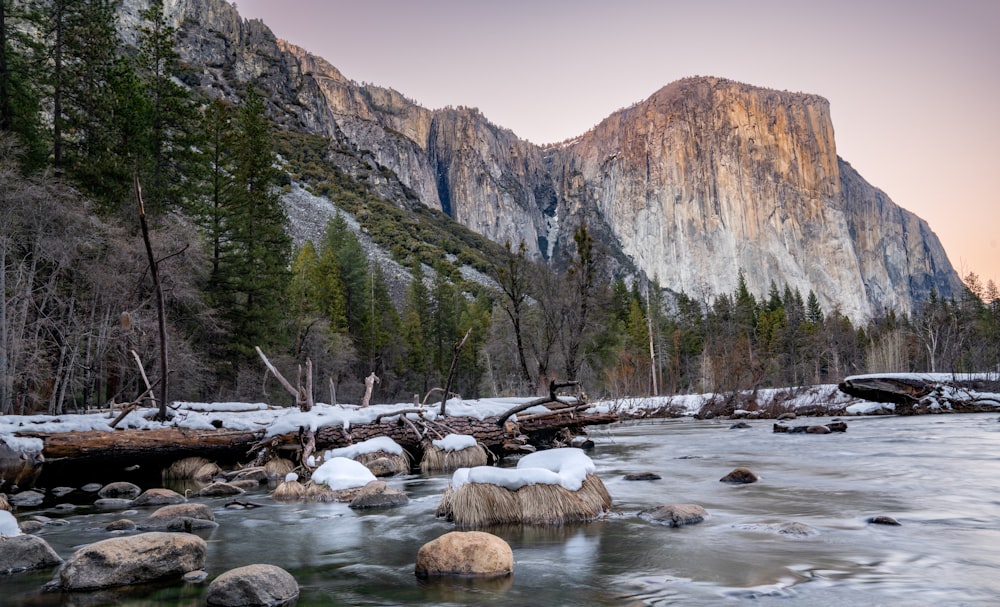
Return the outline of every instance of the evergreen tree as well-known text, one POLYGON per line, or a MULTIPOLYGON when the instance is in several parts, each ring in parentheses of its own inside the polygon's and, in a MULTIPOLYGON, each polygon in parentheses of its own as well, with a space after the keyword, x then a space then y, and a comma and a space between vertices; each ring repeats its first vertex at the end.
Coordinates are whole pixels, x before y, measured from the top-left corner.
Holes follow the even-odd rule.
POLYGON ((430 368, 430 358, 425 330, 429 325, 430 300, 427 287, 424 283, 424 275, 421 262, 415 258, 411 272, 412 279, 408 288, 404 310, 401 330, 406 350, 406 369, 412 385, 423 395, 429 388, 427 372, 430 368))
POLYGON ((23 32, 30 27, 38 23, 37 12, 31 11, 25 3, 12 0, 0 0, 0 130, 15 133, 19 138, 22 152, 19 159, 22 167, 29 172, 41 167, 45 159, 46 151, 41 133, 40 112, 40 92, 38 83, 41 79, 37 66, 39 62, 36 55, 40 52, 39 44, 23 32))
POLYGON ((233 183, 231 205, 227 212, 220 269, 226 306, 224 313, 231 331, 230 346, 236 360, 253 358, 255 346, 266 347, 282 344, 283 297, 287 284, 291 240, 286 231, 287 219, 279 198, 273 188, 276 177, 271 129, 261 98, 251 88, 239 109, 233 151, 233 183))
POLYGON ((818 325, 822 323, 824 317, 823 312, 817 297, 814 292, 810 290, 807 297, 806 304, 806 320, 813 325, 818 325))
POLYGON ((195 196, 195 175, 191 174, 198 168, 192 150, 204 143, 196 139, 194 127, 197 117, 195 105, 188 90, 174 79, 179 72, 179 55, 175 49, 177 30, 168 24, 163 8, 163 0, 154 0, 142 16, 147 23, 140 31, 137 65, 144 91, 143 97, 148 100, 148 145, 140 165, 144 175, 145 189, 159 207, 182 206, 195 196))

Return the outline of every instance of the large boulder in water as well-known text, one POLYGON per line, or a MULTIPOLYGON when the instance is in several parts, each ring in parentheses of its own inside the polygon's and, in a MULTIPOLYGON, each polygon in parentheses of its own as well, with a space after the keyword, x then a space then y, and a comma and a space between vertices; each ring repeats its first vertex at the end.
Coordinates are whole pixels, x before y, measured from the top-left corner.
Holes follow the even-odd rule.
POLYGON ((207 605, 214 607, 243 607, 260 606, 273 607, 286 604, 298 597, 299 587, 293 576, 280 567, 264 564, 256 564, 242 567, 225 572, 212 581, 207 590, 206 599, 207 605))
POLYGON ((5 574, 60 565, 63 561, 44 539, 33 535, 19 535, 11 537, 0 537, 0 574, 5 574))
POLYGON ((451 575, 486 577, 496 577, 510 575, 513 571, 513 554, 509 544, 499 537, 485 532, 473 531, 464 532, 456 531, 446 534, 422 546, 418 552, 415 569, 416 575, 421 577, 451 575))
POLYGON ((198 536, 185 533, 150 532, 137 535, 111 538, 85 546, 71 555, 58 571, 46 588, 50 590, 77 591, 108 588, 153 582, 158 580, 179 579, 188 572, 204 568, 207 548, 206 542, 198 536))

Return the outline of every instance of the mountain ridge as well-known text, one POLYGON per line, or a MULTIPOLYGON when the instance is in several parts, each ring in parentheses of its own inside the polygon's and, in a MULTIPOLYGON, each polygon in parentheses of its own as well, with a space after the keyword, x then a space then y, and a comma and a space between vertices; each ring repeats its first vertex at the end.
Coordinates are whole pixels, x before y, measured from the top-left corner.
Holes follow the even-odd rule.
POLYGON ((819 95, 772 90, 717 77, 688 77, 663 86, 646 99, 615 112, 578 137, 556 144, 536 145, 495 124, 473 108, 426 109, 393 89, 350 81, 331 62, 277 37, 260 21, 241 19, 235 9, 221 0, 169 0, 167 10, 177 18, 183 61, 202 68, 197 83, 231 96, 235 83, 254 83, 266 89, 279 123, 325 136, 357 154, 342 159, 344 172, 366 180, 379 195, 403 205, 418 203, 446 213, 456 221, 495 242, 525 243, 528 255, 560 266, 572 255, 574 228, 585 223, 610 253, 612 271, 644 280, 654 278, 672 292, 684 291, 706 302, 733 289, 740 268, 752 292, 765 293, 770 282, 817 294, 825 309, 837 309, 858 322, 888 310, 911 314, 934 290, 946 297, 959 294, 962 285, 937 238, 923 220, 895 204, 838 156, 828 101, 819 95))

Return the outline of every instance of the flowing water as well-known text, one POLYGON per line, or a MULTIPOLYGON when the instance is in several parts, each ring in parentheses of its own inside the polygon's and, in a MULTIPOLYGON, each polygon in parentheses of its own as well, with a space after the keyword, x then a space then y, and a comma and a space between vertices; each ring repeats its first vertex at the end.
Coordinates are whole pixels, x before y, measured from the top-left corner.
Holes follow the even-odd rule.
MULTIPOLYGON (((750 422, 751 429, 730 429, 731 422, 684 419, 626 424, 594 429, 592 458, 615 503, 615 513, 603 521, 552 528, 491 528, 511 545, 515 558, 514 576, 498 581, 449 580, 423 583, 412 574, 418 547, 454 528, 433 516, 448 475, 395 477, 389 483, 406 490, 413 500, 406 507, 376 512, 353 512, 345 504, 273 503, 264 492, 244 496, 265 506, 246 510, 225 510, 225 499, 211 501, 219 527, 201 535, 209 542, 208 578, 249 563, 274 563, 293 573, 301 587, 299 606, 338 605, 748 605, 997 605, 1000 599, 1000 424, 993 413, 939 416, 848 418, 848 432, 825 435, 774 434, 771 421, 750 422), (672 529, 640 519, 637 512, 667 503, 696 503, 706 508, 710 516, 699 524, 672 529), (729 485, 718 480, 736 466, 748 466, 762 477, 752 485, 729 485), (625 481, 625 473, 656 472, 661 481, 625 481), (868 518, 882 514, 897 519, 900 526, 869 524, 868 518), (807 534, 780 533, 780 524, 804 524, 807 534)), ((104 525, 123 515, 81 508, 69 514, 46 508, 38 512, 68 523, 45 528, 41 535, 64 557, 83 544, 109 537, 104 525)), ((95 597, 39 594, 38 588, 52 576, 52 571, 0 577, 0 605, 93 605, 95 597)), ((204 585, 174 585, 107 599, 120 606, 204 605, 204 585)))

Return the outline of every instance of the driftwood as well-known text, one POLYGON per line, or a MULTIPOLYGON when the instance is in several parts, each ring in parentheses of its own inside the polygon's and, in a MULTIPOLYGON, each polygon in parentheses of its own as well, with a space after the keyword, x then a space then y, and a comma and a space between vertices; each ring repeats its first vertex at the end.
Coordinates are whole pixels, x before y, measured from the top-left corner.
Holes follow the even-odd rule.
POLYGON ((941 374, 890 374, 885 376, 871 375, 848 377, 838 386, 841 391, 851 396, 869 401, 904 405, 895 409, 897 414, 910 414, 956 412, 992 412, 1000 409, 1000 397, 996 396, 1000 389, 1000 381, 997 377, 960 375, 952 376, 941 374))

